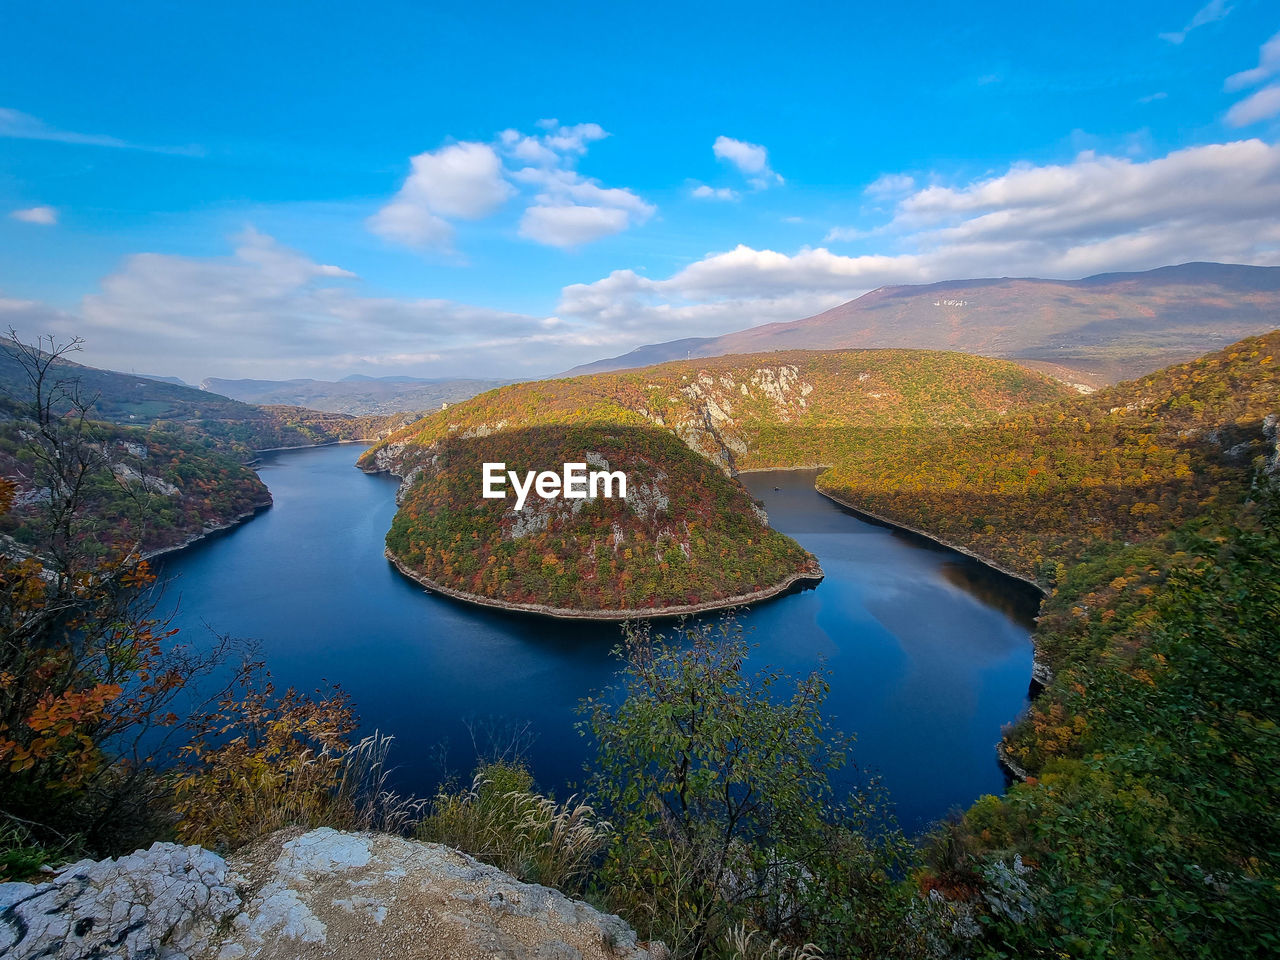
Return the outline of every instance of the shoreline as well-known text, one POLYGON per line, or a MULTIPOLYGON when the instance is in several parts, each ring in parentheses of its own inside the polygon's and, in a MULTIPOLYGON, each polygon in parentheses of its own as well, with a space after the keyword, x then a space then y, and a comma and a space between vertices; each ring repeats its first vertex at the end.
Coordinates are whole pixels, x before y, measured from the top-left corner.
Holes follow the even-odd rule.
MULTIPOLYGON (((890 528, 904 531, 920 537, 930 542, 968 557, 999 573, 1021 582, 1035 589, 1043 600, 1048 594, 1039 584, 996 563, 971 550, 945 541, 922 530, 884 517, 850 503, 845 499, 831 492, 822 490, 815 485, 815 490, 818 494, 861 517, 890 528)), ((1050 684, 1053 675, 1052 668, 1041 658, 1036 639, 1036 629, 1032 629, 1029 634, 1033 652, 1031 682, 1042 690, 1050 684)), ((1011 777, 1024 782, 1029 774, 1009 756, 1002 739, 997 742, 995 750, 998 763, 1011 777)), ((1038 695, 1038 691, 1030 696, 1031 701, 1038 695)))
POLYGON ((253 451, 254 456, 251 460, 244 462, 245 466, 255 469, 261 462, 261 456, 265 454, 323 448, 337 445, 362 443, 367 444, 376 443, 377 439, 357 438, 356 439, 332 440, 319 443, 294 445, 257 449, 253 451))
MULTIPOLYGON (((192 547, 220 533, 228 531, 248 521, 274 505, 268 488, 268 499, 222 523, 205 526, 200 532, 192 534, 180 543, 148 551, 142 554, 142 559, 147 561, 192 547)), ((322 448, 336 445, 377 442, 373 439, 358 439, 332 440, 321 443, 296 445, 254 450, 255 458, 243 465, 257 472, 256 466, 259 462, 258 455, 268 453, 322 448)))
MULTIPOLYGON (((668 607, 621 610, 590 610, 498 600, 444 586, 408 568, 387 548, 383 554, 400 574, 423 589, 474 607, 553 620, 573 620, 603 623, 676 618, 755 604, 819 584, 826 576, 821 570, 816 574, 795 573, 768 588, 714 601, 668 607)), ((966 548, 947 542, 920 529, 881 516, 854 504, 838 494, 821 489, 815 483, 813 489, 824 498, 868 521, 917 536, 933 544, 966 556, 992 570, 1034 588, 1042 598, 1047 595, 1040 585, 966 548)), ((208 527, 178 544, 146 553, 142 558, 149 560, 186 549, 246 522, 273 505, 269 500, 223 523, 208 527)), ((1039 658, 1034 628, 1029 635, 1033 650, 1032 681, 1045 687, 1052 676, 1050 668, 1039 658)), ((995 746, 997 762, 1007 775, 1017 780, 1025 780, 1027 775, 1007 754, 1001 740, 995 746)), ((377 441, 355 439, 260 450, 255 453, 264 453, 377 441)), ((746 468, 734 474, 797 470, 825 470, 830 465, 817 464, 803 466, 746 468)), ((386 474, 397 476, 390 468, 361 468, 367 475, 386 474)))
POLYGON ((218 534, 234 529, 273 506, 273 501, 269 498, 266 502, 255 505, 251 508, 222 523, 207 525, 198 533, 193 533, 179 543, 166 547, 157 548, 143 553, 140 559, 147 561, 183 550, 196 545, 218 534))
POLYGON ((383 552, 389 562, 404 576, 430 592, 473 605, 510 612, 562 620, 582 620, 600 622, 622 622, 630 620, 668 619, 748 605, 780 596, 799 586, 818 585, 826 575, 820 571, 816 574, 794 573, 773 586, 720 600, 666 607, 619 610, 589 610, 577 608, 559 608, 541 604, 521 603, 494 599, 444 586, 410 569, 388 549, 383 552))
POLYGON ((810 470, 826 470, 831 468, 831 464, 801 464, 788 466, 769 466, 761 467, 741 468, 734 470, 734 476, 745 474, 810 470))
POLYGON ((848 501, 835 493, 824 490, 815 485, 815 491, 820 495, 864 518, 882 525, 914 534, 940 546, 966 556, 997 572, 1028 585, 1036 590, 1042 598, 1047 596, 1047 591, 1037 582, 1021 574, 1015 572, 968 548, 945 541, 926 531, 875 513, 848 501))
POLYGON ((1025 782, 1031 777, 1030 773, 1009 756, 1008 751, 1003 740, 996 743, 996 752, 998 761, 1002 769, 1010 776, 1021 782, 1025 782))
POLYGON ((320 443, 294 445, 257 449, 253 451, 255 455, 274 452, 319 448, 337 445, 360 443, 372 443, 377 442, 376 438, 355 438, 353 439, 345 439, 325 441, 320 443))

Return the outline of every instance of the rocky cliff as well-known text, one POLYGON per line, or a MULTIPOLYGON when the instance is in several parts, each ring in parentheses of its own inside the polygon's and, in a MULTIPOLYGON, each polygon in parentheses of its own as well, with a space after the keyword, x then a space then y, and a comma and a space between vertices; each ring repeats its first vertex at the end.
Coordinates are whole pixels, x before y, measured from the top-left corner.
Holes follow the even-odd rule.
POLYGON ((160 843, 117 860, 83 861, 64 869, 49 883, 0 883, 0 955, 10 960, 58 957, 62 960, 143 960, 282 960, 286 958, 502 958, 540 960, 636 960, 666 956, 660 945, 641 945, 624 921, 546 887, 523 883, 450 848, 383 834, 348 833, 323 828, 307 832, 286 830, 225 859, 199 847, 160 843))

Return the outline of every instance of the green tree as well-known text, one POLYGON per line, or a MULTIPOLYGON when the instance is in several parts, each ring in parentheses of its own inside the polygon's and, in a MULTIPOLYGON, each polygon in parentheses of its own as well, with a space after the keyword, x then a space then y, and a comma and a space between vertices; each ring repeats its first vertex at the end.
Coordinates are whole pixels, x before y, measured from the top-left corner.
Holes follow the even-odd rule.
POLYGON ((796 946, 809 941, 838 946, 844 956, 877 955, 890 949, 909 957, 909 925, 902 923, 911 896, 897 881, 908 865, 909 847, 873 791, 860 791, 848 802, 836 802, 830 775, 846 766, 851 739, 830 731, 821 711, 829 686, 821 671, 795 681, 770 668, 749 676, 743 669, 749 649, 734 619, 681 625, 669 638, 644 627, 629 628, 618 654, 626 659, 620 687, 582 705, 599 751, 591 785, 615 828, 600 875, 605 899, 640 929, 664 940, 678 957, 700 957, 718 952, 734 931, 751 930, 796 946))

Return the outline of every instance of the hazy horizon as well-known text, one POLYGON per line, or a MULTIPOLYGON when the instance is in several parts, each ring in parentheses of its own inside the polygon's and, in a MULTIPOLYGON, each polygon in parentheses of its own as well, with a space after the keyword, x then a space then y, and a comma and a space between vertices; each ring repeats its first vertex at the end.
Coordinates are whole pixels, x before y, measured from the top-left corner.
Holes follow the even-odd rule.
POLYGON ((554 18, 514 5, 480 15, 395 3, 358 11, 332 4, 176 8, 145 2, 118 8, 82 3, 6 11, 0 140, 0 326, 86 339, 83 363, 200 383, 204 378, 338 379, 351 374, 514 379, 548 375, 652 343, 807 317, 883 285, 1008 275, 1066 279, 1194 261, 1280 265, 1280 19, 1261 2, 1076 4, 1008 19, 972 6, 945 12, 921 3, 779 15, 764 5, 566 7, 554 18))

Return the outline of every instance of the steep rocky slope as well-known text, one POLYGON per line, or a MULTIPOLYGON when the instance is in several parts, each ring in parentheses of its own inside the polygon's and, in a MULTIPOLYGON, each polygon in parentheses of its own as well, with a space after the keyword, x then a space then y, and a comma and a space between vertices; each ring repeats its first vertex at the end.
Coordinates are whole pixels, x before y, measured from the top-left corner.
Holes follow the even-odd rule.
POLYGON ((852 350, 844 351, 798 351, 669 363, 641 370, 518 384, 492 391, 429 416, 392 434, 365 453, 360 465, 405 476, 443 437, 482 435, 516 427, 562 424, 609 424, 663 428, 674 433, 695 450, 729 470, 825 463, 830 451, 865 436, 909 429, 947 429, 984 423, 1014 410, 1070 395, 1073 391, 1049 378, 1004 361, 938 351, 852 350))

